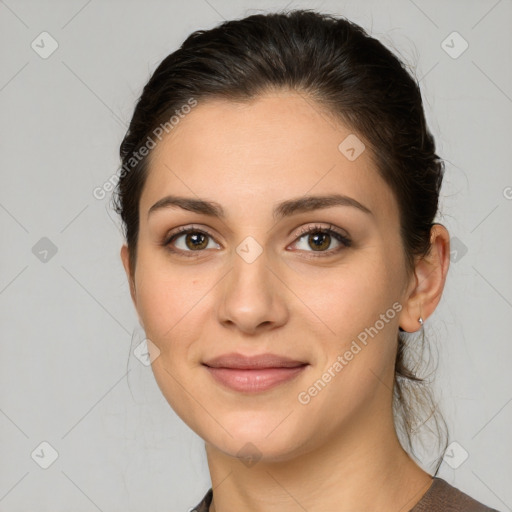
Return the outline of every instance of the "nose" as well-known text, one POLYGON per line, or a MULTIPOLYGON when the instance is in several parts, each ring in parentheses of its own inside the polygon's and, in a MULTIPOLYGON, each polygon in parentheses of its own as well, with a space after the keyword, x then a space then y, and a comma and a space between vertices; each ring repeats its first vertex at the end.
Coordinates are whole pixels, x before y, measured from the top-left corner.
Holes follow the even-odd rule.
POLYGON ((286 301, 286 287, 277 275, 277 271, 271 268, 264 250, 256 260, 249 263, 235 253, 233 257, 233 267, 224 280, 220 292, 220 298, 217 310, 218 321, 225 327, 239 330, 247 334, 254 334, 274 329, 283 325, 288 321, 289 313, 286 301))

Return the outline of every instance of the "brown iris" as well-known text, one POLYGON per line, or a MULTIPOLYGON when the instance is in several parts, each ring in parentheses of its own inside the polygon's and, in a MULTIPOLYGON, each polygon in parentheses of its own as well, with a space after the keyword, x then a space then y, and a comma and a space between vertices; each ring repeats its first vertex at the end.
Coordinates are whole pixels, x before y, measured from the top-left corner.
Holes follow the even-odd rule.
POLYGON ((330 234, 326 233, 317 232, 308 236, 308 243, 311 248, 316 251, 326 249, 329 247, 331 239, 330 234), (313 245, 311 242, 313 239, 313 245))
POLYGON ((194 250, 204 249, 208 244, 207 236, 201 233, 189 233, 186 235, 185 242, 189 249, 194 250))

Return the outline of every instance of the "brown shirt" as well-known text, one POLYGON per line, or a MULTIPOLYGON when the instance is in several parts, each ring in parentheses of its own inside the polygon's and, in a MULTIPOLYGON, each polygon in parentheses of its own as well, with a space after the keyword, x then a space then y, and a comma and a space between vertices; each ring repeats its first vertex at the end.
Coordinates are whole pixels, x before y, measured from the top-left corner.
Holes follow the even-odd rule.
MULTIPOLYGON (((498 512, 497 510, 487 507, 451 485, 443 479, 438 477, 433 477, 433 482, 422 498, 409 512, 498 512)), ((209 512, 209 507, 211 503, 213 495, 212 489, 210 488, 200 503, 190 511, 193 512, 209 512)))

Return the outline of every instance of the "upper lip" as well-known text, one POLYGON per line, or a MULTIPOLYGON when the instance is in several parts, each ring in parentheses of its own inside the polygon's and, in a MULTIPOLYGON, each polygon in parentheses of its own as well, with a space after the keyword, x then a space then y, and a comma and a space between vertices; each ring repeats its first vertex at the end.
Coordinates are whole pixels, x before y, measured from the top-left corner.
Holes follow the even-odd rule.
POLYGON ((290 368, 302 366, 309 363, 292 359, 287 357, 269 353, 251 356, 246 356, 236 353, 229 353, 210 359, 203 363, 207 366, 215 368, 257 369, 270 368, 290 368))

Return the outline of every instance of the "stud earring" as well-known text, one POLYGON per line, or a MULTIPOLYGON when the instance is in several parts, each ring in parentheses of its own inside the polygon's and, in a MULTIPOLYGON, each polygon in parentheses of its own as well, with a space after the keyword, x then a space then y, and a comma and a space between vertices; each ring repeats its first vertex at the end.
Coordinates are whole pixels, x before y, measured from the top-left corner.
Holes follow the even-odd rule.
MULTIPOLYGON (((418 321, 421 327, 422 325, 423 327, 424 322, 423 318, 420 316, 418 319, 418 321)), ((399 326, 399 331, 402 332, 408 332, 406 331, 400 327, 399 326)))

